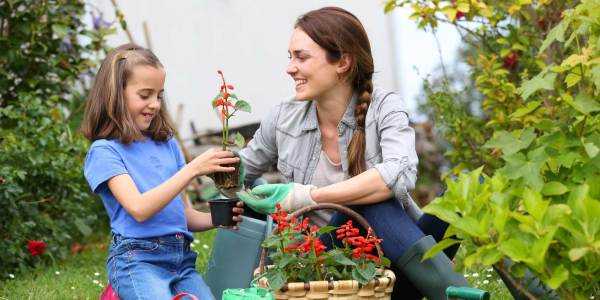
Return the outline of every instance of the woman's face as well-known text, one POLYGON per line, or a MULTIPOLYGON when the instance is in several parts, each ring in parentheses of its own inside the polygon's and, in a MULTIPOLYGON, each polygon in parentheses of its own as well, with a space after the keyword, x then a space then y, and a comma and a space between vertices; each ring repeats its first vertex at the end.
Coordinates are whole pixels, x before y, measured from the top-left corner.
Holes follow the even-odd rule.
POLYGON ((312 100, 320 98, 341 81, 338 75, 339 68, 337 63, 329 63, 326 58, 327 52, 313 41, 305 32, 298 28, 296 28, 293 33, 290 42, 288 51, 290 60, 286 72, 294 79, 296 95, 296 100, 312 100))

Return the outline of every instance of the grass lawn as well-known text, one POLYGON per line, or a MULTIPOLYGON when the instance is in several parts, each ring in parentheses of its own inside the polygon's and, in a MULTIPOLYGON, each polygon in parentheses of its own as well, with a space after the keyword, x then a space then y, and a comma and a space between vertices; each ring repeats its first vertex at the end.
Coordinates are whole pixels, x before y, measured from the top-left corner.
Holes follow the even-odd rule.
MULTIPOLYGON (((63 262, 48 267, 35 270, 29 274, 14 275, 14 279, 0 281, 0 299, 97 299, 105 286, 107 281, 105 266, 105 261, 107 253, 107 240, 88 245, 84 251, 63 262)), ((466 271, 465 275, 472 285, 488 291, 492 294, 492 299, 512 299, 508 292, 495 273, 491 268, 480 268, 466 271)), ((212 230, 197 235, 192 247, 198 254, 197 269, 204 272, 210 254, 212 243, 216 230, 212 230)), ((0 274, 0 277, 6 278, 6 274, 0 274)))
MULTIPOLYGON (((107 253, 108 237, 103 241, 88 245, 85 250, 69 259, 56 265, 38 269, 29 274, 14 275, 14 279, 0 281, 0 299, 92 299, 98 299, 107 282, 105 263, 107 253)), ((212 230, 197 235, 192 245, 193 249, 198 253, 197 268, 203 272, 210 254, 212 243, 216 230, 212 230)), ((5 278, 7 274, 1 274, 0 277, 5 278)))

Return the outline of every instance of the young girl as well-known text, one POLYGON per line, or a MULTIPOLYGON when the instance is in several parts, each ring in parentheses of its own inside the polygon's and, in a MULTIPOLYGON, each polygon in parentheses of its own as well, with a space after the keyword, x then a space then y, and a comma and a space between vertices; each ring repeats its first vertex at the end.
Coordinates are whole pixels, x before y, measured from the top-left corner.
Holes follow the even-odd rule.
MULTIPOLYGON (((234 168, 221 166, 239 161, 230 151, 209 150, 186 164, 176 141, 173 137, 173 129, 168 120, 163 96, 164 92, 165 71, 157 58, 151 51, 132 44, 127 44, 119 47, 109 54, 102 63, 89 96, 82 126, 83 133, 92 143, 85 161, 84 174, 92 190, 100 195, 109 216, 113 236, 107 263, 107 269, 110 283, 121 299, 169 299, 181 292, 192 294, 201 299, 214 299, 209 289, 195 269, 196 253, 190 249, 190 243, 193 239, 191 232, 212 229, 210 214, 196 211, 182 192, 195 177, 218 171, 231 172, 234 168)), ((233 212, 239 214, 243 212, 241 201, 233 212)), ((237 215, 234 220, 238 222, 242 219, 237 215)))
MULTIPOLYGON (((252 182, 274 163, 289 183, 261 185, 253 189, 251 195, 240 193, 239 197, 251 208, 262 213, 271 213, 278 202, 285 210, 295 210, 314 203, 331 202, 350 206, 364 217, 383 240, 382 247, 386 257, 391 259, 398 275, 404 274, 428 299, 445 299, 445 288, 451 285, 468 285, 463 277, 453 272, 450 261, 442 252, 431 259, 421 262, 421 255, 436 244, 431 235, 442 238, 447 225, 432 216, 423 215, 407 192, 415 186, 418 160, 415 149, 415 134, 409 124, 408 111, 405 103, 396 93, 373 87, 372 80, 374 67, 369 40, 361 23, 351 12, 335 7, 327 7, 311 11, 298 18, 289 45, 289 63, 286 71, 295 82, 295 97, 278 105, 264 118, 254 137, 240 153, 246 168, 246 183, 252 182)), ((344 216, 320 214, 311 219, 338 225, 345 221, 344 216)), ((395 288, 396 296, 408 299, 405 288, 395 288)))

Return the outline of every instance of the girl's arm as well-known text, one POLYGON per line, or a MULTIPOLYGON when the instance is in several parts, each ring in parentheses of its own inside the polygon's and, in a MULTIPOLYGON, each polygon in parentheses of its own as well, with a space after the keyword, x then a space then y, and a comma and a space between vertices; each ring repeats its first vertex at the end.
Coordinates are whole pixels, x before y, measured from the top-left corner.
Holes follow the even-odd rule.
POLYGON ((131 177, 127 174, 123 174, 112 177, 108 181, 108 187, 114 196, 130 215, 138 222, 142 222, 148 219, 161 210, 183 190, 193 178, 215 172, 230 172, 236 169, 232 167, 223 167, 220 165, 235 163, 240 159, 236 157, 233 157, 233 153, 226 151, 222 151, 215 149, 211 149, 196 158, 186 165, 165 182, 146 192, 140 193, 131 177))
POLYGON ((201 212, 194 209, 186 193, 182 193, 182 198, 184 206, 184 210, 187 222, 188 230, 193 232, 202 231, 208 230, 214 228, 211 219, 211 215, 208 213, 201 212))

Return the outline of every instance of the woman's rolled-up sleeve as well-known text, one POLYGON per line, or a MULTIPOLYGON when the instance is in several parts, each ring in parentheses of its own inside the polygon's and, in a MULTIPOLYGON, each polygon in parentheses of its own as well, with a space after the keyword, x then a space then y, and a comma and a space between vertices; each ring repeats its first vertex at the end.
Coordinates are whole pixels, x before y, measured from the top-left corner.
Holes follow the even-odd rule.
POLYGON ((418 160, 415 147, 415 132, 409 125, 409 120, 406 107, 402 100, 395 94, 389 94, 380 104, 376 115, 382 158, 382 162, 373 166, 378 170, 387 186, 393 193, 396 199, 402 200, 403 204, 407 204, 408 190, 414 189, 417 177, 417 168, 418 160))

